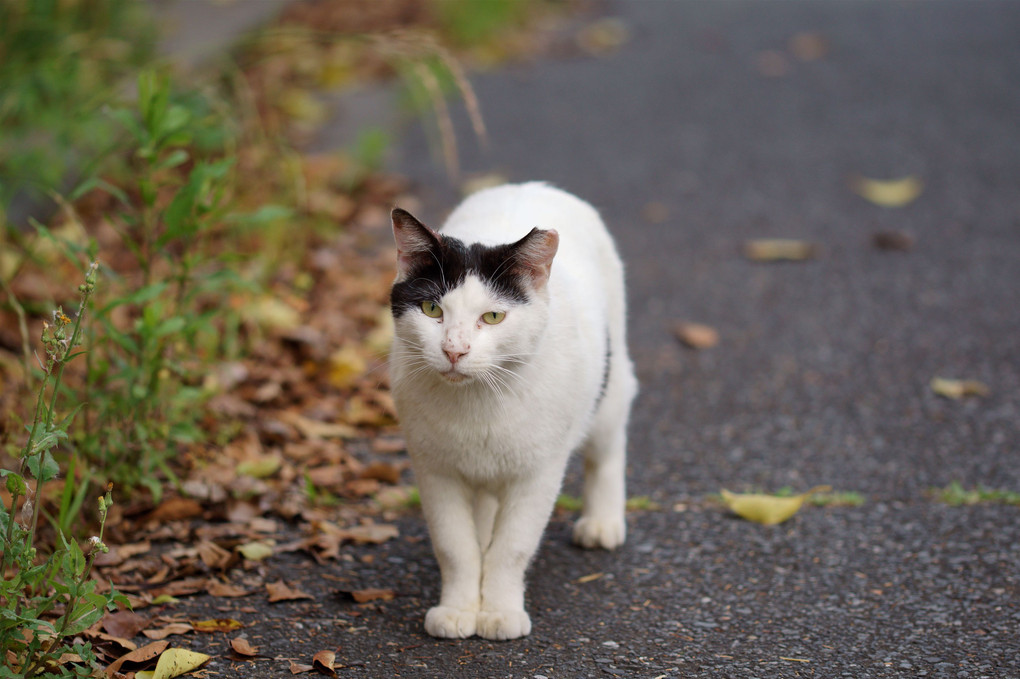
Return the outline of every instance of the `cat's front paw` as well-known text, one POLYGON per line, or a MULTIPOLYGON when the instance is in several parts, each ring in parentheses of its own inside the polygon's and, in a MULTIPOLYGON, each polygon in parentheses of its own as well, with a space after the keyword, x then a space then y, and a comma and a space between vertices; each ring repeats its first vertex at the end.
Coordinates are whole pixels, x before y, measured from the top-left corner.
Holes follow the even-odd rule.
POLYGON ((620 546, 625 542, 626 528, 624 518, 606 520, 592 517, 581 517, 574 526, 573 537, 574 543, 587 549, 602 548, 611 550, 620 546))
POLYGON ((482 611, 477 614, 477 635, 489 640, 508 640, 525 636, 531 633, 531 623, 530 618, 524 610, 513 611, 482 611))
POLYGON ((437 606, 432 608, 427 612, 425 620, 425 629, 430 636, 445 638, 467 638, 473 636, 476 632, 476 618, 478 614, 474 611, 442 606, 437 606))

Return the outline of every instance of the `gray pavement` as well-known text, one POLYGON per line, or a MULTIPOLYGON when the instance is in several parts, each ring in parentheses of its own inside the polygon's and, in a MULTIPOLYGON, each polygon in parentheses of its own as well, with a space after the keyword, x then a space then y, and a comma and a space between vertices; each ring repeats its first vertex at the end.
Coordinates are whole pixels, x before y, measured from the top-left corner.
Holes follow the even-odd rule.
MULTIPOLYGON (((438 574, 420 516, 401 519, 402 539, 352 550, 353 561, 323 567, 295 559, 269 565, 287 576, 321 577, 322 600, 260 610, 254 632, 267 655, 305 659, 320 648, 337 648, 342 677, 1020 677, 1020 507, 1003 505, 947 506, 929 496, 929 488, 951 483, 1020 489, 1020 2, 727 2, 628 2, 609 6, 631 28, 632 40, 613 56, 539 61, 472 77, 491 136, 491 152, 466 152, 468 170, 500 170, 514 180, 546 179, 595 203, 616 235, 629 270, 632 349, 644 388, 635 409, 630 447, 630 494, 650 496, 662 509, 631 514, 628 545, 616 553, 584 552, 569 545, 569 516, 554 518, 530 575, 531 637, 513 642, 439 641, 423 635, 421 616, 438 595, 438 574), (808 508, 778 528, 732 519, 703 498, 721 489, 807 487, 825 483, 867 496, 863 507, 808 508), (846 188, 854 173, 879 178, 917 174, 926 186, 916 203, 896 209, 873 206, 846 188), (822 246, 819 259, 787 264, 752 263, 741 256, 741 243, 759 237, 804 238, 822 246), (718 347, 696 353, 680 346, 669 329, 678 319, 708 323, 722 334, 718 347), (981 380, 992 390, 989 397, 952 401, 931 394, 927 383, 937 375, 981 380), (329 597, 335 587, 396 587, 398 598, 367 609, 329 597), (790 55, 786 41, 804 30, 825 37, 829 53, 806 63, 790 55), (910 252, 881 252, 869 240, 878 230, 903 230, 917 239, 910 252), (758 65, 766 49, 786 55, 785 74, 767 78, 758 65)), ((437 223, 456 198, 420 131, 412 127, 397 148, 392 167, 412 178, 425 200, 424 219, 437 223)), ((286 666, 268 661, 232 667, 216 659, 213 670, 247 676, 281 676, 286 666)), ((566 490, 577 493, 576 468, 566 490)))

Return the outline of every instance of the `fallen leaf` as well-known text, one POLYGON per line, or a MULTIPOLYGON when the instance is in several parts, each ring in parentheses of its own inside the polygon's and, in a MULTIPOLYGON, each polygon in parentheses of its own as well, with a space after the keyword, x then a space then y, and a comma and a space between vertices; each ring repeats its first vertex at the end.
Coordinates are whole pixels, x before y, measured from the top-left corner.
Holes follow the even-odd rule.
POLYGON ((246 559, 253 561, 260 561, 266 559, 274 553, 273 545, 265 541, 253 541, 236 547, 235 549, 246 559))
POLYGON ((300 664, 290 661, 290 665, 289 667, 291 674, 295 675, 298 674, 311 672, 315 669, 313 665, 300 664))
POLYGON ((376 462, 365 467, 361 473, 361 478, 366 479, 373 479, 393 485, 399 483, 401 473, 402 465, 383 462, 376 462))
POLYGON ((201 541, 197 548, 199 556, 202 561, 208 568, 218 570, 223 570, 227 568, 235 558, 231 552, 210 541, 201 541))
POLYGON ((171 648, 161 654, 153 675, 153 679, 171 679, 196 669, 209 660, 211 656, 184 649, 171 648))
POLYGON ((327 650, 323 650, 316 653, 313 657, 313 666, 321 672, 333 676, 337 676, 334 668, 335 658, 335 653, 327 650))
POLYGON ((885 207, 902 207, 916 200, 923 191, 923 182, 913 174, 899 179, 887 180, 877 180, 859 176, 851 178, 850 183, 851 189, 865 199, 877 205, 885 207))
POLYGON ((873 233, 871 241, 874 247, 882 250, 899 251, 908 251, 912 249, 914 245, 914 238, 910 234, 900 231, 882 231, 873 233))
POLYGON ((351 387, 365 372, 367 368, 367 363, 361 352, 352 345, 348 345, 336 351, 329 357, 328 380, 332 386, 342 389, 351 387))
POLYGON ((165 641, 156 641, 128 653, 120 657, 109 666, 106 671, 107 676, 112 676, 126 663, 145 663, 157 657, 169 646, 169 642, 165 641))
POLYGON ((348 425, 324 422, 312 419, 291 411, 280 412, 280 419, 296 428, 305 438, 314 440, 330 438, 354 438, 358 436, 358 430, 348 425))
POLYGON ((202 505, 194 499, 181 497, 171 497, 164 501, 150 513, 148 517, 150 521, 161 522, 189 519, 202 515, 203 510, 202 505))
POLYGON ((788 50, 799 60, 805 62, 815 61, 824 57, 829 53, 829 44, 827 39, 820 34, 811 32, 802 32, 792 36, 788 42, 788 50))
POLYGON ((931 380, 930 387, 933 392, 948 399, 958 400, 968 396, 987 397, 990 393, 990 389, 982 382, 975 380, 965 380, 936 377, 931 380))
POLYGON ((246 307, 246 317, 264 329, 279 331, 292 329, 300 325, 300 314, 296 309, 279 299, 272 297, 266 297, 250 302, 246 307))
POLYGON ((239 586, 221 582, 217 580, 210 580, 207 586, 206 591, 209 595, 218 597, 233 598, 246 596, 252 593, 252 591, 239 586))
POLYGON ((744 248, 744 253, 747 258, 756 261, 781 261, 785 260, 796 261, 810 259, 817 255, 817 246, 806 241, 794 239, 757 239, 746 242, 744 248))
POLYGON ((106 615, 103 619, 102 627, 106 632, 116 637, 127 639, 135 636, 149 624, 149 618, 130 611, 120 611, 106 615))
POLYGON ((318 526, 321 530, 341 539, 350 540, 359 543, 369 543, 376 544, 384 542, 399 536, 399 530, 395 524, 370 524, 341 528, 329 522, 319 522, 318 526))
POLYGON ((251 645, 248 640, 242 637, 238 637, 230 640, 230 643, 232 650, 240 655, 247 656, 258 656, 258 648, 251 645))
POLYGON ((577 583, 582 584, 590 582, 604 577, 605 573, 603 572, 597 572, 578 578, 576 581, 577 583))
POLYGON ((812 494, 831 490, 831 486, 818 486, 800 495, 785 497, 763 494, 735 494, 725 489, 721 489, 721 495, 726 505, 735 513, 744 518, 754 522, 766 525, 772 525, 780 523, 792 517, 800 508, 805 500, 812 494))
POLYGON ((224 619, 210 619, 198 621, 194 621, 190 623, 193 629, 197 632, 203 633, 224 632, 228 632, 243 628, 245 626, 240 621, 233 619, 228 618, 224 619))
POLYGON ((312 599, 312 596, 300 590, 289 587, 284 581, 278 581, 274 583, 266 583, 265 587, 268 593, 270 603, 287 600, 312 599))
POLYGON ((236 470, 238 474, 248 476, 259 479, 264 479, 273 476, 280 468, 282 464, 281 458, 276 455, 269 455, 243 461, 237 465, 236 470))
POLYGON ((682 343, 691 348, 696 349, 704 349, 713 347, 717 345, 719 341, 719 336, 717 331, 710 326, 698 323, 678 322, 673 327, 673 331, 675 335, 682 343))
POLYGON ((368 588, 359 590, 340 592, 351 598, 358 603, 364 603, 377 600, 388 601, 393 599, 396 595, 395 591, 391 589, 368 588))
POLYGON ((192 625, 188 623, 176 622, 157 629, 147 629, 141 633, 149 639, 162 640, 172 635, 181 635, 190 633, 194 631, 192 625))
POLYGON ((766 77, 782 77, 788 73, 790 66, 788 58, 781 52, 777 50, 763 50, 756 55, 755 60, 755 66, 759 73, 766 77))

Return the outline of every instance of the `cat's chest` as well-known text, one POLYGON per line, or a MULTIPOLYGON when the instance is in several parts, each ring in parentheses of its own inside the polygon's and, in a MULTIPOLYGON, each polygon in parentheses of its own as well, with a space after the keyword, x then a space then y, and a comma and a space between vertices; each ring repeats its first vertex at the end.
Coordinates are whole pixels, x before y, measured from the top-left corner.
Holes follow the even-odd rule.
POLYGON ((409 450, 416 463, 445 468, 476 480, 492 480, 529 472, 547 464, 549 459, 567 454, 576 443, 572 439, 576 414, 550 403, 539 403, 525 395, 508 403, 487 395, 465 394, 405 403, 401 409, 409 415, 402 420, 409 450))

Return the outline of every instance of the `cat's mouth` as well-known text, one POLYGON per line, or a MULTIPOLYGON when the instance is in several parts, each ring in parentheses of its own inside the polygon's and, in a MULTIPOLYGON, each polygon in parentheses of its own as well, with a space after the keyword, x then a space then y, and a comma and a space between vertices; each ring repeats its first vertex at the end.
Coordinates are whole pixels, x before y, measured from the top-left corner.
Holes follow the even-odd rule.
POLYGON ((444 372, 440 372, 440 375, 447 381, 454 384, 461 383, 468 379, 468 376, 463 373, 459 372, 453 367, 449 370, 444 372))

